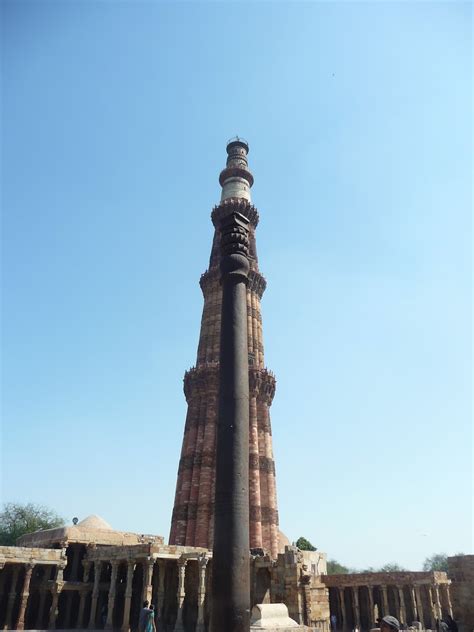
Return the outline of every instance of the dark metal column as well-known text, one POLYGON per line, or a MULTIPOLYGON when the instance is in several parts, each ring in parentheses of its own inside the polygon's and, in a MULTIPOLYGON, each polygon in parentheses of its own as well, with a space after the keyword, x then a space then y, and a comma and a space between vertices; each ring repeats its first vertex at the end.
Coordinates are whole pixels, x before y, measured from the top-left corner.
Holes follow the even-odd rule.
POLYGON ((249 505, 248 472, 249 466, 249 389, 247 323, 247 276, 249 271, 248 250, 248 234, 249 220, 239 213, 233 212, 222 220, 220 225, 221 243, 222 306, 221 321, 219 405, 217 432, 214 541, 212 569, 212 605, 211 632, 248 632, 250 625, 249 505))

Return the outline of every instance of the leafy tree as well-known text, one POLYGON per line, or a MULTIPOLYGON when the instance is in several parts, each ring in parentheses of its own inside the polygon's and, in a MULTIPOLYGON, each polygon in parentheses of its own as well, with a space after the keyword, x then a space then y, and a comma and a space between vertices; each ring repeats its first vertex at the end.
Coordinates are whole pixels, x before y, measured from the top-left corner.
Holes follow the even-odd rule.
POLYGON ((396 563, 392 562, 386 564, 379 569, 378 572, 383 572, 387 573, 396 572, 402 572, 408 570, 396 563))
POLYGON ((300 550, 311 551, 315 551, 318 549, 310 543, 310 541, 303 537, 301 537, 296 541, 296 545, 300 550))
POLYGON ((423 571, 443 571, 448 572, 448 567, 447 556, 444 552, 439 554, 434 554, 430 557, 426 558, 423 564, 423 571))
POLYGON ((10 502, 4 504, 3 512, 0 512, 0 545, 7 545, 11 546, 15 545, 18 538, 27 533, 31 533, 39 530, 52 528, 64 525, 65 521, 55 511, 43 506, 31 503, 23 504, 10 502))
POLYGON ((332 559, 333 560, 328 560, 327 565, 327 573, 328 575, 337 574, 345 574, 349 573, 349 568, 342 565, 338 562, 336 560, 332 559))

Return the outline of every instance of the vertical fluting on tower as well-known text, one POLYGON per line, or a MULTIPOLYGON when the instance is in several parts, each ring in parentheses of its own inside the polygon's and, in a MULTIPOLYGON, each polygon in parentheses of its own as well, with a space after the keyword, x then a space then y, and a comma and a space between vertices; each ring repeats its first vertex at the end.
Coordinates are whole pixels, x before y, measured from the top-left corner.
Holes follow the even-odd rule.
POLYGON ((222 296, 219 268, 220 234, 218 229, 222 219, 233 213, 241 213, 249 222, 249 257, 250 267, 247 290, 247 331, 249 374, 249 531, 251 548, 265 548, 275 559, 278 552, 278 519, 275 472, 269 409, 275 392, 275 378, 265 367, 260 302, 267 283, 259 271, 255 235, 259 219, 257 210, 251 203, 250 193, 253 177, 248 168, 248 144, 238 138, 227 145, 227 163, 219 178, 222 188, 221 203, 212 210, 211 218, 215 228, 208 270, 201 276, 200 283, 204 299, 196 366, 185 373, 184 390, 188 406, 178 474, 170 537, 171 544, 213 548, 216 436, 222 296))

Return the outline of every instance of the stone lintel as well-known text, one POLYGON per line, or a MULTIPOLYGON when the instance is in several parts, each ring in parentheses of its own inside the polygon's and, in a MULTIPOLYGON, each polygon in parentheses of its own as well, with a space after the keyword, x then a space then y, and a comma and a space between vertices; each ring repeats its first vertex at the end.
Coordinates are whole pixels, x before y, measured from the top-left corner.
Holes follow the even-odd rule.
POLYGON ((436 571, 422 572, 416 571, 406 571, 402 572, 393 572, 389 573, 377 572, 323 575, 322 580, 327 587, 346 587, 366 585, 372 586, 383 585, 403 585, 407 584, 432 585, 436 584, 449 583, 446 572, 436 571))

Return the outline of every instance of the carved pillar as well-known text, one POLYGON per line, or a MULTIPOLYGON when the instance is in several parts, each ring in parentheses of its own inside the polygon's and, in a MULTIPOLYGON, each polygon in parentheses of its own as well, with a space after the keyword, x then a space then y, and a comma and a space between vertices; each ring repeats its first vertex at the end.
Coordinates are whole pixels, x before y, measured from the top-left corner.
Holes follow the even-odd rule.
POLYGON ((430 607, 430 620, 431 618, 430 626, 432 629, 436 629, 437 610, 436 607, 435 599, 433 591, 433 587, 431 585, 427 585, 426 587, 428 595, 430 607))
POLYGON ((368 599, 369 621, 368 620, 369 625, 369 629, 375 625, 374 608, 373 589, 371 585, 367 585, 368 599))
POLYGON ((91 564, 91 562, 86 560, 82 562, 84 569, 84 574, 83 579, 84 585, 81 589, 80 596, 80 600, 76 625, 76 629, 77 628, 81 629, 83 623, 85 602, 89 591, 89 587, 87 585, 89 580, 89 576, 91 564))
POLYGON ((7 576, 7 572, 8 571, 4 570, 5 566, 5 562, 1 560, 0 565, 0 571, 4 571, 0 573, 0 598, 2 598, 5 591, 5 587, 7 576))
POLYGON ((21 566, 15 564, 12 570, 12 578, 9 596, 8 598, 6 616, 4 625, 4 629, 13 629, 13 624, 12 617, 13 609, 17 593, 16 591, 16 587, 18 580, 19 573, 21 566))
POLYGON ((341 622, 341 627, 343 630, 347 629, 347 624, 345 607, 344 592, 344 588, 342 587, 338 587, 338 592, 340 604, 341 616, 342 621, 341 622))
POLYGON ((38 629, 43 629, 44 608, 47 594, 49 593, 49 586, 45 580, 41 588, 38 608, 35 626, 37 630, 38 629))
POLYGON ((142 601, 148 601, 151 605, 152 595, 152 580, 153 574, 154 558, 147 558, 144 563, 143 584, 142 601))
MULTIPOLYGON (((70 552, 68 563, 70 568, 69 577, 69 581, 78 581, 78 572, 80 557, 80 550, 74 546, 69 546, 70 552)), ((74 591, 68 591, 65 596, 65 607, 64 628, 69 629, 71 626, 72 609, 74 596, 74 591)))
POLYGON ((56 575, 52 590, 52 601, 50 611, 48 629, 56 629, 56 621, 58 613, 58 606, 59 596, 63 588, 64 584, 63 578, 64 566, 58 564, 56 571, 56 575))
POLYGON ((399 604, 399 619, 400 623, 407 623, 406 619, 407 619, 405 603, 403 590, 403 586, 397 585, 398 596, 399 604))
POLYGON ((73 600, 73 591, 67 591, 65 595, 65 614, 63 626, 66 629, 70 628, 71 626, 72 602, 73 600))
POLYGON ((421 590, 421 585, 415 583, 414 587, 416 598, 416 608, 417 612, 418 620, 422 625, 423 628, 425 628, 423 609, 421 590))
POLYGON ((419 621, 418 607, 417 606, 415 594, 415 589, 414 585, 410 585, 409 587, 410 591, 410 599, 411 609, 413 613, 414 619, 415 621, 419 621))
POLYGON ((435 618, 441 620, 442 616, 442 610, 440 597, 439 586, 438 584, 434 584, 433 586, 434 600, 434 609, 436 614, 435 618))
POLYGON ((380 585, 380 587, 382 598, 382 612, 380 616, 380 618, 382 618, 388 614, 389 614, 388 601, 387 590, 387 586, 385 585, 380 585))
POLYGON ((114 560, 110 562, 112 567, 110 584, 109 588, 107 612, 107 618, 106 622, 105 629, 113 629, 113 612, 115 604, 116 590, 117 572, 118 574, 119 561, 114 560))
POLYGON ((195 632, 204 632, 205 629, 204 624, 204 604, 206 593, 206 570, 209 559, 206 557, 206 553, 201 556, 200 555, 198 560, 199 568, 199 574, 198 597, 198 615, 196 628, 195 632))
POLYGON ((157 562, 159 570, 159 579, 157 597, 157 611, 161 620, 163 612, 162 614, 164 602, 165 590, 165 586, 164 582, 165 580, 165 576, 166 562, 162 560, 157 562))
POLYGON ((353 609, 354 617, 354 626, 360 628, 360 610, 359 603, 358 586, 351 586, 351 592, 353 609))
POLYGON ((178 601, 178 608, 177 617, 174 630, 177 632, 181 632, 184 630, 182 617, 183 613, 183 607, 185 596, 185 571, 188 559, 178 559, 178 589, 177 593, 178 601))
POLYGON ((95 624, 97 612, 97 604, 99 593, 99 586, 102 567, 102 562, 96 561, 94 564, 94 582, 92 594, 91 607, 89 622, 89 629, 95 629, 95 624))
POLYGON ((130 629, 130 611, 132 596, 133 576, 135 568, 135 562, 132 560, 128 561, 127 568, 127 574, 124 605, 122 627, 121 629, 126 632, 130 629))
POLYGON ((448 613, 451 617, 453 616, 453 612, 451 599, 450 592, 450 584, 448 583, 444 583, 446 584, 442 584, 442 591, 444 594, 444 599, 445 607, 448 613))
POLYGON ((34 564, 27 564, 25 567, 25 574, 20 600, 20 605, 18 617, 16 627, 17 630, 24 630, 25 617, 27 604, 29 595, 29 590, 34 564))

